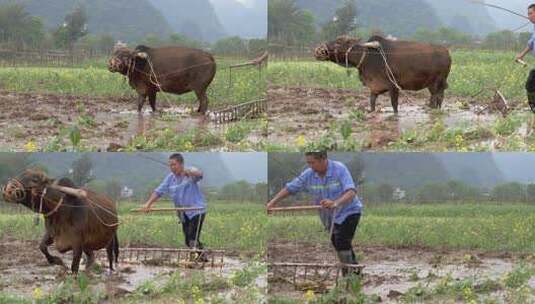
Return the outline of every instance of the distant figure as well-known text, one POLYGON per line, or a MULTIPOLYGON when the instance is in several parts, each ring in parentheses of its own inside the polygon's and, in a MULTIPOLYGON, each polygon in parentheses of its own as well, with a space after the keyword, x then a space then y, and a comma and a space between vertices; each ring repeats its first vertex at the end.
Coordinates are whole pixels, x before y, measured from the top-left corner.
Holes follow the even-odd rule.
MULTIPOLYGON (((531 111, 535 113, 535 69, 532 69, 529 74, 525 87, 527 92, 528 101, 531 111)), ((526 54, 531 53, 535 56, 535 26, 531 37, 528 42, 526 47, 521 53, 517 55, 517 60, 522 60, 526 54)), ((528 17, 531 22, 535 25, 535 4, 531 4, 528 8, 528 17)))
MULTIPOLYGON (((201 209, 199 210, 180 212, 178 215, 182 224, 183 232, 186 246, 192 249, 204 249, 203 245, 200 241, 200 236, 206 213, 206 202, 198 183, 203 177, 203 172, 196 169, 185 169, 183 155, 176 153, 169 156, 169 166, 171 173, 167 175, 160 185, 154 191, 142 209, 148 212, 153 204, 161 197, 166 194, 173 200, 175 207, 196 207, 201 209)), ((198 258, 199 261, 206 262, 207 258, 202 254, 198 258)))
MULTIPOLYGON (((352 242, 355 232, 360 220, 362 209, 362 203, 356 195, 357 191, 356 186, 348 169, 343 163, 328 159, 326 152, 307 152, 305 155, 309 168, 304 171, 297 177, 286 185, 267 205, 268 210, 275 207, 278 202, 289 196, 298 192, 305 191, 313 196, 317 205, 324 207, 320 213, 320 217, 325 228, 331 232, 331 241, 337 253, 339 261, 343 264, 358 265, 356 257, 352 248, 352 242)), ((350 269, 346 268, 342 268, 343 275, 345 276, 351 273, 350 269)))

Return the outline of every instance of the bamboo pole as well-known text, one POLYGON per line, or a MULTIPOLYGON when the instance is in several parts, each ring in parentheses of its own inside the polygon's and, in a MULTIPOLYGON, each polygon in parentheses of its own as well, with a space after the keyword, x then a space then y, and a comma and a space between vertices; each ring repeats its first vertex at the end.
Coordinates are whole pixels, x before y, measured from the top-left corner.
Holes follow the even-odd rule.
POLYGON ((198 207, 184 207, 182 208, 152 208, 147 211, 141 208, 131 209, 130 212, 144 213, 145 212, 164 212, 177 211, 181 212, 190 211, 204 210, 206 208, 198 207))

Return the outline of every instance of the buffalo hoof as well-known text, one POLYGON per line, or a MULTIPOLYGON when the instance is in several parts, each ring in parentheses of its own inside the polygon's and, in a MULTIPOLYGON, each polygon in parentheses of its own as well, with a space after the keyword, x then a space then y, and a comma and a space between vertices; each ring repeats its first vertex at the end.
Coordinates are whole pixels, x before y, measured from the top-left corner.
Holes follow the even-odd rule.
POLYGON ((65 264, 63 262, 60 258, 56 256, 52 256, 48 261, 51 265, 56 265, 61 266, 65 268, 66 268, 65 264))

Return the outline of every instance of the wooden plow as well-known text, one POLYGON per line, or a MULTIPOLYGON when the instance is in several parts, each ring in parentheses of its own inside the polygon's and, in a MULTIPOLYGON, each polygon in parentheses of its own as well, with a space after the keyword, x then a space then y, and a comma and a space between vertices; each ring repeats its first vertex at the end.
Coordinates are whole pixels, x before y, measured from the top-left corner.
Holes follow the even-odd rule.
POLYGON ((343 277, 341 271, 345 269, 350 273, 360 274, 364 266, 362 265, 336 264, 306 263, 268 263, 268 276, 271 281, 283 281, 291 284, 298 290, 308 289, 321 287, 326 288, 338 284, 343 277))
POLYGON ((258 68, 258 72, 259 80, 261 79, 262 69, 266 67, 267 66, 269 57, 269 54, 266 50, 263 54, 255 58, 248 62, 237 64, 232 65, 228 67, 229 71, 229 77, 228 88, 232 87, 232 73, 233 69, 243 68, 246 67, 253 66, 257 68, 258 68))
POLYGON ((261 99, 257 100, 251 101, 228 107, 221 110, 217 110, 211 113, 210 116, 213 121, 218 124, 222 124, 241 120, 242 119, 247 119, 256 118, 267 111, 267 99, 261 99))

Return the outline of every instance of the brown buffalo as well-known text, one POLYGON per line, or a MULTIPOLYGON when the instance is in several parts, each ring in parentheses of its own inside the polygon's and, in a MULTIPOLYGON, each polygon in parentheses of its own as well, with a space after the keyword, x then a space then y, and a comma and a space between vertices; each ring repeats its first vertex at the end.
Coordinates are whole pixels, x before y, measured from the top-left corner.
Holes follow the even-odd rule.
POLYGON ((334 41, 323 44, 315 49, 315 59, 323 61, 331 61, 346 67, 354 67, 358 69, 361 82, 370 89, 371 93, 370 99, 371 111, 375 111, 375 105, 378 95, 389 91, 394 112, 398 113, 398 99, 400 89, 415 91, 427 88, 431 94, 430 103, 431 108, 440 108, 444 97, 444 92, 448 87, 447 79, 450 71, 452 61, 447 48, 430 44, 405 41, 392 41, 379 36, 373 36, 365 44, 358 39, 346 36, 341 36, 334 41))
POLYGON ((148 96, 152 110, 156 112, 156 94, 161 91, 176 94, 182 94, 194 91, 199 101, 198 112, 205 114, 208 108, 207 88, 215 77, 216 69, 216 64, 212 55, 202 50, 184 47, 172 47, 152 48, 141 45, 132 50, 124 45, 117 45, 108 64, 109 71, 120 73, 128 78, 130 86, 135 89, 138 94, 138 109, 140 113, 148 96))
POLYGON ((18 177, 11 179, 2 189, 3 198, 6 202, 22 204, 33 211, 45 215, 45 233, 40 244, 40 249, 50 264, 59 265, 65 267, 63 262, 59 257, 51 255, 48 251, 48 247, 54 243, 57 250, 62 253, 73 250, 73 258, 71 267, 72 273, 77 273, 82 253, 87 255, 86 269, 90 268, 94 261, 94 251, 106 248, 110 271, 113 270, 113 261, 117 262, 119 252, 118 241, 116 234, 118 221, 114 202, 105 196, 86 189, 79 189, 68 179, 53 180, 49 178, 42 172, 38 170, 27 170, 18 177))

